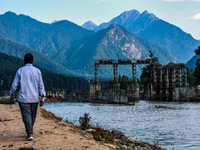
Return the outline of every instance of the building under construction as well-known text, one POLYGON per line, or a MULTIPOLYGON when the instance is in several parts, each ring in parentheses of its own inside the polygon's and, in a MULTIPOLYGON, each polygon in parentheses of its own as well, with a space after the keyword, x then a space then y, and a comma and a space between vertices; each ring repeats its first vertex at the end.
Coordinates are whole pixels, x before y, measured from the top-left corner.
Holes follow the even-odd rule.
POLYGON ((154 57, 149 58, 141 60, 132 59, 124 60, 119 59, 117 60, 95 60, 95 80, 90 85, 90 95, 91 99, 98 101, 102 101, 110 103, 123 103, 127 104, 134 103, 134 101, 140 99, 139 92, 139 85, 137 81, 137 65, 150 65, 151 70, 150 77, 150 81, 146 90, 145 89, 144 98, 147 99, 152 99, 173 100, 173 91, 175 87, 184 87, 188 85, 188 68, 183 64, 178 64, 170 63, 166 65, 162 65, 158 62, 158 58, 154 57), (113 65, 113 70, 114 78, 110 83, 110 89, 106 90, 102 90, 101 86, 102 82, 99 81, 98 71, 100 66, 104 65, 113 65), (126 90, 120 89, 120 84, 118 80, 118 69, 119 65, 132 65, 132 80, 128 84, 126 90))

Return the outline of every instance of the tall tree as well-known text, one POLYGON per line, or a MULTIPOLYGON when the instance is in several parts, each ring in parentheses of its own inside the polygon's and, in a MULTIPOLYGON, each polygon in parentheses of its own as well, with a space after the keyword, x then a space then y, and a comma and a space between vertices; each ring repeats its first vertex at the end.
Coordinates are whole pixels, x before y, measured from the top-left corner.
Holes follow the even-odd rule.
POLYGON ((200 46, 194 51, 196 54, 196 55, 200 55, 200 46))
MULTIPOLYGON (((143 66, 141 77, 140 76, 141 82, 144 86, 144 88, 146 88, 149 82, 150 84, 151 80, 151 69, 152 65, 148 65, 144 67, 143 66)), ((152 52, 149 50, 149 54, 150 52, 149 56, 150 58, 154 57, 152 52)))
MULTIPOLYGON (((197 59, 196 66, 193 74, 194 76, 197 80, 198 81, 194 83, 199 84, 200 84, 200 59, 197 59)), ((196 54, 196 55, 200 55, 200 46, 194 51, 196 54)))

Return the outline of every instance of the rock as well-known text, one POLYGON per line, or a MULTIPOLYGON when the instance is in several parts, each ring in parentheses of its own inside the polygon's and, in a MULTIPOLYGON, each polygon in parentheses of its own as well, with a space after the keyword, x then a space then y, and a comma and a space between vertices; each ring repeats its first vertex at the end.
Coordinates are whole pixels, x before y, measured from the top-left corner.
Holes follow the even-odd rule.
POLYGON ((116 146, 111 144, 105 143, 104 145, 108 146, 112 148, 116 149, 116 146))
POLYGON ((127 141, 128 143, 129 140, 127 136, 125 136, 123 132, 115 130, 114 130, 111 132, 113 137, 115 140, 119 139, 119 141, 127 141))
POLYGON ((55 134, 53 131, 49 130, 45 130, 44 133, 47 134, 55 134))
POLYGON ((128 141, 128 137, 125 136, 121 136, 120 139, 124 141, 128 141))
POLYGON ((37 150, 35 148, 31 147, 23 147, 21 148, 17 149, 19 150, 37 150))
POLYGON ((120 148, 127 149, 129 148, 125 145, 119 145, 122 147, 120 148))
POLYGON ((13 147, 15 145, 12 144, 7 147, 13 147))
POLYGON ((64 126, 68 126, 63 122, 58 122, 58 124, 64 126))
POLYGON ((123 132, 115 130, 114 130, 110 133, 112 133, 114 138, 117 139, 121 139, 121 137, 126 137, 123 132))
POLYGON ((64 133, 61 135, 69 135, 71 133, 64 133))
POLYGON ((124 133, 120 131, 114 130, 112 132, 113 135, 120 135, 124 136, 124 133))
POLYGON ((59 126, 55 126, 55 127, 52 128, 54 129, 59 128, 57 127, 59 126))
POLYGON ((113 141, 117 143, 121 141, 120 139, 114 139, 113 141))
POLYGON ((90 139, 92 138, 88 135, 85 135, 86 138, 90 139))
POLYGON ((84 131, 88 132, 96 132, 96 130, 94 129, 88 129, 84 131))
POLYGON ((44 131, 39 131, 40 134, 44 134, 44 131))

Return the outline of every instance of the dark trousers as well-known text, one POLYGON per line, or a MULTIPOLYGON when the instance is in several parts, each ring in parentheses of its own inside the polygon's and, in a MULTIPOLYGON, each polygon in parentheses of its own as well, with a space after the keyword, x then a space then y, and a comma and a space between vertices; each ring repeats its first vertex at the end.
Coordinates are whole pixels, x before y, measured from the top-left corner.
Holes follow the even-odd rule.
POLYGON ((33 127, 35 122, 37 111, 38 103, 23 103, 19 102, 20 109, 21 111, 22 117, 26 130, 27 135, 33 134, 33 127))

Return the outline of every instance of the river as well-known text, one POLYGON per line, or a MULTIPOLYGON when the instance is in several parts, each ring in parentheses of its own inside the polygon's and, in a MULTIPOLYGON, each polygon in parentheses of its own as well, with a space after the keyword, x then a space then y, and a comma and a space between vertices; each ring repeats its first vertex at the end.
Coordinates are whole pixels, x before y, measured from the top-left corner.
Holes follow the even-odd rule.
POLYGON ((169 150, 200 150, 200 103, 184 102, 180 102, 146 101, 141 100, 131 106, 125 105, 102 104, 78 103, 46 103, 44 106, 45 109, 52 112, 57 115, 63 118, 63 120, 67 120, 74 123, 75 125, 79 125, 79 117, 85 113, 89 113, 91 117, 91 123, 94 127, 98 125, 103 128, 111 130, 115 129, 123 132, 132 139, 142 140, 152 144, 157 143, 158 146, 165 148, 169 150))

